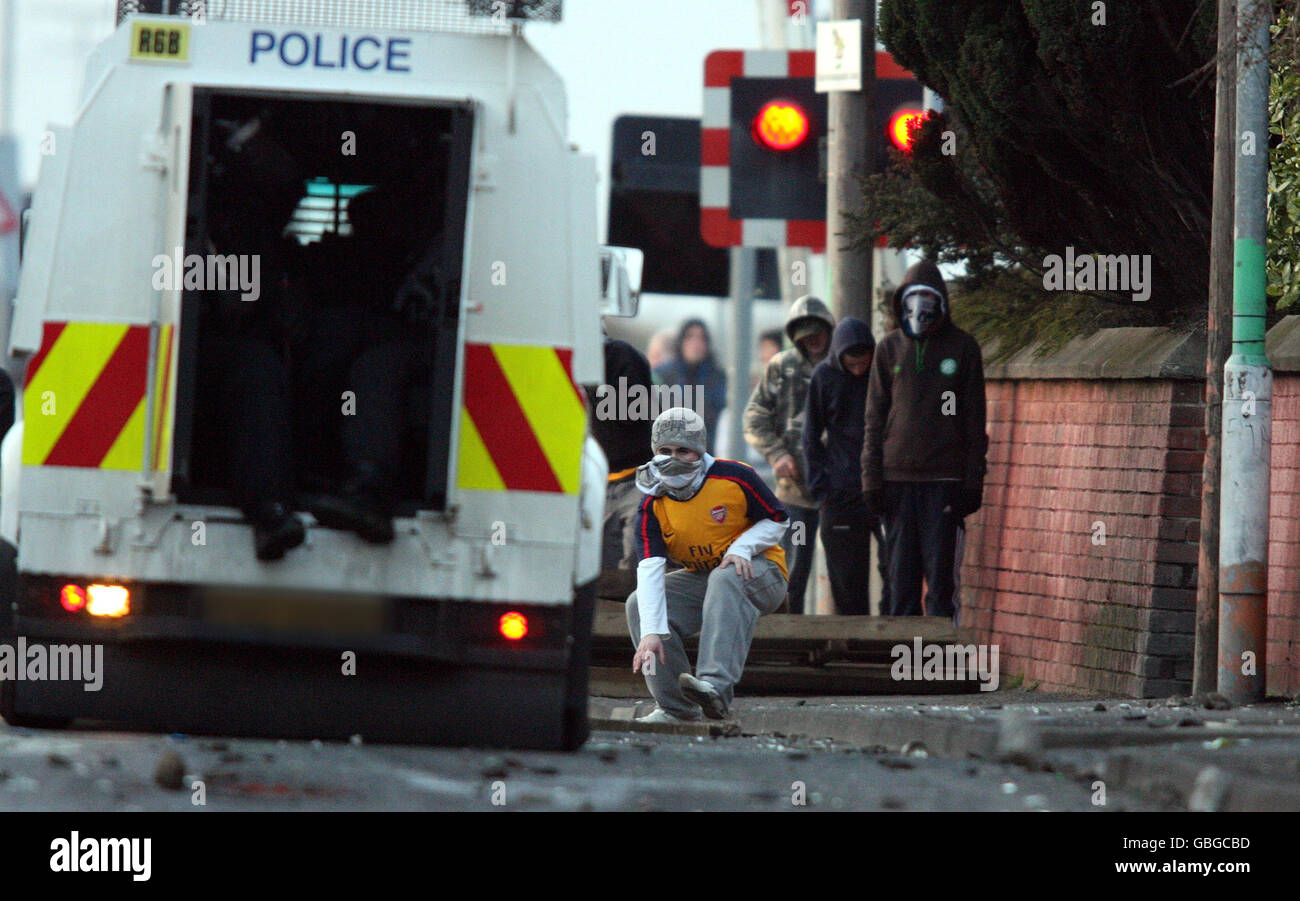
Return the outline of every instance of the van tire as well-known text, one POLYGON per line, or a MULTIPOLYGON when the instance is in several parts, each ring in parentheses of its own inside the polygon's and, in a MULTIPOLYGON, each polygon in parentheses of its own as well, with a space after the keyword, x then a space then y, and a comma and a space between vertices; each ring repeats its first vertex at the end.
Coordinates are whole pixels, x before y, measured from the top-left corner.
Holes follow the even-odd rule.
POLYGON ((589 713, 589 669, 592 632, 598 579, 575 589, 572 611, 570 655, 564 711, 564 722, 563 749, 567 751, 578 750, 588 739, 590 734, 589 713))
POLYGON ((16 687, 14 682, 0 682, 0 716, 10 727, 56 730, 66 729, 71 723, 71 719, 60 717, 39 716, 20 714, 16 712, 16 687))
MULTIPOLYGON (((14 626, 14 608, 18 594, 17 547, 5 540, 0 540, 0 642, 7 642, 17 637, 14 626)), ((17 685, 12 681, 0 681, 0 717, 11 726, 47 729, 65 729, 71 722, 69 718, 22 715, 16 711, 17 685)))

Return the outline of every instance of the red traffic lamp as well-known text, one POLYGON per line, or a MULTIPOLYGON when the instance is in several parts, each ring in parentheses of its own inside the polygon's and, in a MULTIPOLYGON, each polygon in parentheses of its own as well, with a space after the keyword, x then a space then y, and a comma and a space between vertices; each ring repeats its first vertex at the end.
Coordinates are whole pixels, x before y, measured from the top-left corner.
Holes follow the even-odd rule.
POLYGON ((923 111, 915 109, 898 110, 891 118, 887 128, 887 135, 894 146, 901 151, 910 153, 914 139, 912 129, 918 125, 924 116, 923 111))
POLYGON ((810 122, 808 114, 797 104, 791 101, 778 99, 770 101, 763 106, 753 120, 752 133, 754 139, 759 145, 775 151, 788 151, 799 147, 808 137, 810 130, 810 122))

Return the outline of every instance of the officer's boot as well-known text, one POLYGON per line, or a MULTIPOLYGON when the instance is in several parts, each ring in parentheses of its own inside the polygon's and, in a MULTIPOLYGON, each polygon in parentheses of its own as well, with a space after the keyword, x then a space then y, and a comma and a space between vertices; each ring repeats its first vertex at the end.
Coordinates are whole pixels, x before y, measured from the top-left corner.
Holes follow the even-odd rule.
POLYGON ((256 555, 259 560, 270 561, 282 559, 287 551, 303 543, 305 539, 305 530, 300 520, 280 502, 259 502, 246 508, 244 513, 254 526, 254 539, 256 555))
POLYGON ((389 481, 382 475, 379 467, 365 462, 354 465, 354 475, 344 485, 340 494, 318 496, 309 508, 320 525, 330 528, 353 531, 369 543, 382 544, 391 542, 394 538, 389 481))

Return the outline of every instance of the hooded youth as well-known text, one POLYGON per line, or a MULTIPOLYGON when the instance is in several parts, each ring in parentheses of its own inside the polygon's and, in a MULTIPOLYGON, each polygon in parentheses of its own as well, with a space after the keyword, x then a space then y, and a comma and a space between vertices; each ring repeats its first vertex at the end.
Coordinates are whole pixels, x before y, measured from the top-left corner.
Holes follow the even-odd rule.
POLYGON ((870 370, 854 377, 845 367, 842 358, 847 351, 856 348, 859 352, 875 349, 875 340, 867 323, 855 317, 846 317, 835 327, 828 356, 813 371, 804 415, 803 446, 808 466, 807 481, 810 494, 820 502, 832 491, 851 491, 856 495, 861 489, 861 458, 870 370))
POLYGON ((947 287, 936 264, 927 260, 911 266, 893 297, 893 313, 900 326, 881 339, 873 358, 865 412, 864 445, 861 459, 863 492, 883 491, 884 481, 954 481, 967 491, 982 491, 987 451, 985 388, 980 348, 974 338, 951 322, 947 287), (909 319, 903 298, 913 296, 924 303, 911 302, 909 319), (921 323, 921 334, 910 334, 921 323), (909 293, 918 286, 929 290, 909 293))
POLYGON ((816 502, 809 494, 803 480, 802 437, 804 406, 813 369, 823 358, 811 358, 802 340, 814 326, 831 333, 835 326, 834 318, 824 301, 812 296, 804 296, 794 302, 787 317, 785 331, 794 346, 771 357, 762 379, 755 388, 744 412, 745 439, 773 465, 788 453, 798 462, 801 478, 776 477, 776 495, 783 503, 804 508, 816 507, 816 502))

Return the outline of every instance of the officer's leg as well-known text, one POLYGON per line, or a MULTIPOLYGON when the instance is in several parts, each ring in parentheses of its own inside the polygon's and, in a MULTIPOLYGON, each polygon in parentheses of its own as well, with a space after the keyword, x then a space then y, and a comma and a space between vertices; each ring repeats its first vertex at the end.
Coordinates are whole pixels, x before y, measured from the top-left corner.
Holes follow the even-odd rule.
POLYGON ((414 340, 403 338, 382 343, 363 350, 351 368, 348 380, 349 387, 356 395, 355 414, 344 417, 343 430, 345 460, 353 474, 375 478, 377 490, 390 490, 395 483, 405 432, 406 394, 417 369, 418 351, 414 340))
POLYGON ((640 498, 645 496, 636 488, 634 480, 626 480, 607 484, 602 549, 602 569, 635 569, 635 551, 629 542, 635 527, 636 513, 640 498))
POLYGON ((393 539, 392 508, 394 502, 403 441, 407 432, 407 391, 420 370, 418 348, 413 339, 403 338, 384 342, 364 349, 350 368, 346 384, 353 406, 343 409, 342 436, 347 479, 339 492, 316 498, 311 511, 327 527, 356 531, 364 540, 374 543, 387 543, 393 539))
POLYGON ((637 522, 637 511, 644 496, 635 486, 635 480, 630 478, 627 491, 626 512, 623 527, 623 555, 618 568, 635 571, 638 559, 636 526, 637 522))
POLYGON ((225 361, 223 404, 229 434, 231 487, 237 502, 253 525, 256 552, 259 559, 278 560, 289 549, 302 543, 305 534, 301 524, 289 509, 291 492, 291 439, 289 385, 283 361, 269 342, 259 338, 249 338, 227 346, 229 355, 225 361))
POLYGON ((338 479, 343 471, 342 428, 345 420, 344 391, 350 389, 347 383, 350 367, 362 348, 358 320, 366 314, 360 304, 328 303, 313 309, 309 332, 293 349, 291 373, 294 402, 294 438, 301 465, 309 464, 313 475, 328 482, 338 479))

